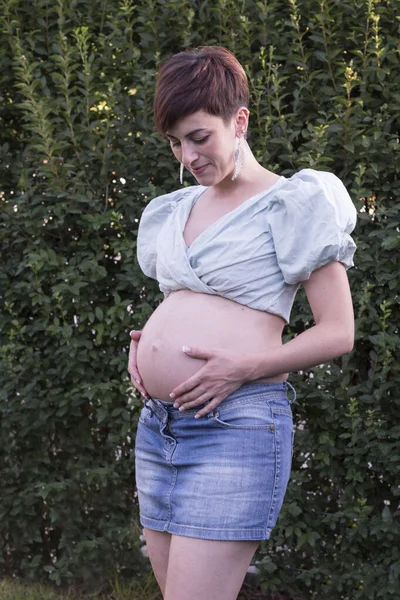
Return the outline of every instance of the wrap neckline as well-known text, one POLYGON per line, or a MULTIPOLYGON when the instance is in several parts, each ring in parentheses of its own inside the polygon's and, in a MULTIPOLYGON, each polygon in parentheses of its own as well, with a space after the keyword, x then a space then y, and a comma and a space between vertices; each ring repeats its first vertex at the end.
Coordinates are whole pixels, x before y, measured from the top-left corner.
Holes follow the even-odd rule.
POLYGON ((200 191, 196 190, 196 193, 189 197, 189 201, 186 203, 181 215, 181 233, 183 244, 188 254, 200 239, 209 237, 213 234, 214 230, 218 230, 218 228, 242 210, 250 205, 261 197, 267 195, 281 186, 286 180, 285 176, 280 176, 270 187, 255 194, 248 198, 237 206, 217 219, 203 230, 192 242, 188 247, 184 239, 184 231, 192 209, 195 204, 208 188, 207 186, 200 186, 200 191))

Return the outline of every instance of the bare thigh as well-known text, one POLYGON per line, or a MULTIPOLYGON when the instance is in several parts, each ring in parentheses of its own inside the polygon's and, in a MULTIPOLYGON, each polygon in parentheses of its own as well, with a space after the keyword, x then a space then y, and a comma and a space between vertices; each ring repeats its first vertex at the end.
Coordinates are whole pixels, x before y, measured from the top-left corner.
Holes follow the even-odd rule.
POLYGON ((169 550, 169 556, 164 600, 236 600, 252 558, 259 544, 259 541, 220 541, 208 540, 172 535, 169 550))
POLYGON ((157 531, 146 528, 144 528, 144 534, 145 536, 147 549, 152 568, 158 584, 164 596, 166 583, 171 538, 171 534, 157 531))

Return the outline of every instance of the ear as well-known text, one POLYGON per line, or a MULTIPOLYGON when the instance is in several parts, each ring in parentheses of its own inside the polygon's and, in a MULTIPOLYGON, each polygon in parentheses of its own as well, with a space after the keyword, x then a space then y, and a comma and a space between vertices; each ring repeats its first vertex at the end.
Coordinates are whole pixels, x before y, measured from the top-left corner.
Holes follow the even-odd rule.
POLYGON ((244 106, 241 106, 236 113, 235 120, 235 128, 238 135, 239 133, 238 138, 243 132, 247 132, 248 127, 249 115, 250 114, 248 109, 244 106))

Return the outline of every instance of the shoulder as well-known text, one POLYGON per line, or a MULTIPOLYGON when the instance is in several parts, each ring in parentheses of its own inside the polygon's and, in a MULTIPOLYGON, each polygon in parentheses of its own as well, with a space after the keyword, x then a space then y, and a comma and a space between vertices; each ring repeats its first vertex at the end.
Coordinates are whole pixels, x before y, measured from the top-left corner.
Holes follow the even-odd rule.
POLYGON ((157 215, 162 218, 170 214, 185 198, 189 198, 198 193, 203 186, 189 186, 168 193, 157 196, 150 201, 146 206, 142 214, 142 220, 150 216, 153 217, 157 215))
POLYGON ((312 213, 316 216, 335 213, 337 218, 344 218, 350 220, 355 226, 356 218, 356 210, 352 200, 344 184, 335 174, 325 171, 319 171, 309 168, 305 168, 286 179, 285 183, 278 191, 271 206, 272 212, 283 211, 306 217, 312 213))
POLYGON ((297 172, 292 175, 288 180, 294 182, 298 182, 300 186, 302 184, 320 185, 324 183, 331 182, 339 182, 343 185, 341 181, 334 173, 326 171, 321 171, 310 168, 304 168, 297 172))
POLYGON ((148 276, 156 279, 157 243, 158 236, 166 223, 169 217, 186 198, 189 201, 195 194, 200 193, 203 186, 190 186, 168 193, 157 196, 149 202, 142 213, 139 224, 136 244, 137 246, 137 256, 139 264, 143 272, 148 276))
POLYGON ((282 189, 289 194, 293 193, 294 199, 299 196, 301 199, 314 198, 324 198, 330 201, 337 199, 346 201, 351 199, 346 188, 340 178, 333 173, 325 171, 319 171, 309 168, 304 168, 287 179, 287 185, 282 189))
POLYGON ((342 181, 332 173, 310 169, 304 169, 288 179, 278 191, 271 204, 269 215, 269 223, 275 247, 278 263, 283 273, 286 283, 294 284, 308 279, 312 271, 331 262, 340 261, 348 268, 353 266, 353 257, 356 246, 350 235, 356 225, 357 211, 342 181))

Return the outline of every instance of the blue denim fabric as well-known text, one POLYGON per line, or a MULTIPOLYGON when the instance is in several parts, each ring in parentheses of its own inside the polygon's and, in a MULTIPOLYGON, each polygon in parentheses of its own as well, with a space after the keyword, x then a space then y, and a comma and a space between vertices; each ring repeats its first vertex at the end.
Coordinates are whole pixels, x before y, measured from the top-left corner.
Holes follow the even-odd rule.
POLYGON ((230 395, 211 414, 195 420, 199 408, 180 412, 170 403, 155 399, 147 401, 141 412, 137 431, 135 452, 136 472, 141 524, 148 528, 185 536, 218 540, 257 540, 268 539, 280 512, 290 474, 293 442, 293 424, 291 406, 296 397, 295 389, 288 382, 248 383, 230 395), (288 386, 294 391, 294 400, 289 400, 287 394, 288 386))

